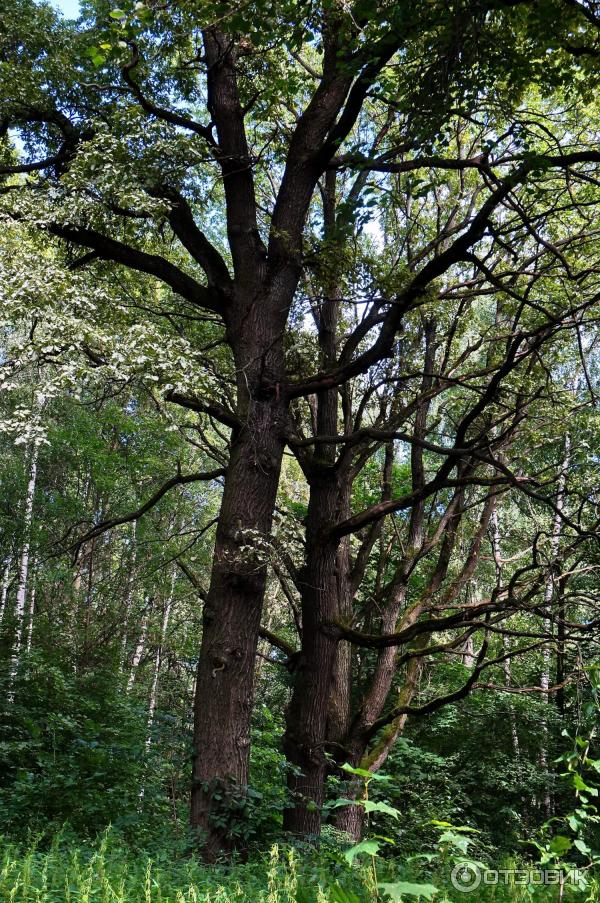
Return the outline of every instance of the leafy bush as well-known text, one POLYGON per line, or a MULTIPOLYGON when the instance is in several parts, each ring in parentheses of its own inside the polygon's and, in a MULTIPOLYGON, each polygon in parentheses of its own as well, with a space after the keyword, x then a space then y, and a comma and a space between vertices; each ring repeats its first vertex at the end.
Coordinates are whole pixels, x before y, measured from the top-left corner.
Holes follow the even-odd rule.
POLYGON ((169 746, 181 747, 184 741, 172 724, 170 745, 162 738, 160 751, 153 746, 147 747, 147 711, 131 696, 123 693, 120 679, 107 669, 78 673, 39 654, 31 654, 14 688, 14 701, 8 713, 0 713, 0 830, 10 831, 28 826, 33 830, 53 831, 67 820, 80 835, 95 834, 110 823, 139 832, 147 829, 147 822, 163 822, 170 813, 171 805, 166 793, 165 775, 169 746))

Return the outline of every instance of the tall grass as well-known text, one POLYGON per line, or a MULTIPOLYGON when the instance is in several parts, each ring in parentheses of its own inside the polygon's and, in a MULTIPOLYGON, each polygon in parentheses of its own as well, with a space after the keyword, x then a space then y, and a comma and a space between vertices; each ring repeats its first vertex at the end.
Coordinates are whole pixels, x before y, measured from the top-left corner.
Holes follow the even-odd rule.
MULTIPOLYGON (((48 847, 33 839, 25 846, 0 836, 0 903, 235 903, 327 903, 347 899, 355 903, 374 903, 377 896, 370 869, 349 868, 322 854, 305 855, 292 848, 273 846, 269 854, 247 863, 207 867, 198 858, 167 847, 149 853, 133 849, 121 841, 118 834, 108 831, 95 843, 76 843, 72 837, 57 835, 48 847)), ((432 903, 553 903, 558 899, 556 887, 536 888, 499 885, 480 888, 469 894, 457 892, 450 884, 449 875, 439 873, 428 878, 440 889, 432 903)), ((600 903, 600 883, 591 875, 588 890, 574 894, 567 888, 564 902, 600 903)), ((388 861, 383 866, 388 881, 401 864, 388 861)), ((406 903, 415 903, 415 896, 402 896, 406 903)), ((423 880, 423 876, 413 875, 412 880, 423 880)))
POLYGON ((296 903, 299 880, 311 885, 318 903, 327 903, 328 897, 320 887, 318 878, 301 865, 300 856, 292 849, 272 848, 269 856, 246 864, 206 867, 195 857, 174 854, 168 850, 151 855, 124 847, 117 836, 106 832, 97 844, 75 846, 64 842, 60 836, 46 850, 34 841, 26 847, 0 837, 0 903, 232 903, 242 901, 257 903, 296 903))

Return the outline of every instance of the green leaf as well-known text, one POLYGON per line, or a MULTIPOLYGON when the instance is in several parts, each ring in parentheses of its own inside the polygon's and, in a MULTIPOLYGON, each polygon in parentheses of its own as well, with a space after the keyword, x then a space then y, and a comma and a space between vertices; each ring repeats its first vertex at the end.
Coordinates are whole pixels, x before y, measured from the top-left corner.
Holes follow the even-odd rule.
POLYGON ((366 778, 370 779, 373 776, 371 772, 367 770, 359 768, 355 768, 348 763, 345 763, 340 766, 342 770, 346 771, 347 773, 366 778))
POLYGON ((568 851, 572 847, 572 843, 570 839, 562 835, 556 835, 550 842, 549 847, 550 851, 554 853, 563 853, 568 851))
POLYGON ((352 800, 344 798, 339 798, 335 800, 326 803, 323 808, 329 810, 347 806, 352 805, 356 805, 363 806, 364 802, 362 801, 352 800))
POLYGON ((470 833, 477 834, 482 832, 478 829, 466 826, 456 826, 449 822, 445 821, 431 820, 429 823, 437 827, 450 828, 453 832, 465 834, 470 833))
POLYGON ((345 851, 344 856, 351 865, 356 857, 363 854, 377 857, 381 844, 378 840, 366 839, 345 851))
POLYGON ((465 855, 468 851, 468 848, 471 842, 470 838, 462 836, 454 831, 447 831, 439 836, 439 843, 446 843, 458 850, 465 855))
POLYGON ((593 796, 598 796, 598 791, 597 789, 586 784, 582 777, 578 774, 573 774, 573 784, 575 788, 580 791, 585 791, 593 796))
POLYGON ((394 903, 402 903, 403 896, 407 895, 431 901, 438 891, 437 887, 431 884, 419 884, 410 882, 400 881, 393 883, 384 883, 378 884, 378 889, 391 898, 394 903))
POLYGON ((114 19, 119 20, 125 18, 126 14, 123 10, 116 8, 118 9, 111 10, 109 14, 110 17, 114 19))
POLYGON ((374 812, 378 812, 390 815, 397 820, 400 814, 399 810, 385 802, 375 802, 370 800, 366 800, 363 805, 367 813, 374 812))
POLYGON ((346 890, 336 883, 329 890, 329 900, 333 903, 362 903, 359 897, 351 891, 346 890))
POLYGON ((352 767, 349 763, 345 763, 339 767, 343 770, 347 772, 347 773, 362 777, 370 780, 372 779, 382 781, 388 781, 390 777, 369 771, 365 769, 352 767))
POLYGON ((584 841, 580 839, 575 839, 573 844, 580 852, 584 854, 588 854, 591 852, 590 848, 584 841))

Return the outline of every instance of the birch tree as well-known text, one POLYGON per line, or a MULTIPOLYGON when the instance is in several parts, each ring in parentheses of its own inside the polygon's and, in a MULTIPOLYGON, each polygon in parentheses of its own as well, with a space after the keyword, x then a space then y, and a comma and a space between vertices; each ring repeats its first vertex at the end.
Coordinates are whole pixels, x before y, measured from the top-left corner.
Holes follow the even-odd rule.
POLYGON ((26 627, 25 618, 30 560, 31 534, 33 521, 35 492, 36 488, 39 445, 35 442, 30 454, 29 475, 23 511, 23 542, 19 564, 19 577, 17 586, 16 605, 15 611, 16 623, 10 671, 9 686, 13 684, 18 671, 23 641, 23 637, 26 627))

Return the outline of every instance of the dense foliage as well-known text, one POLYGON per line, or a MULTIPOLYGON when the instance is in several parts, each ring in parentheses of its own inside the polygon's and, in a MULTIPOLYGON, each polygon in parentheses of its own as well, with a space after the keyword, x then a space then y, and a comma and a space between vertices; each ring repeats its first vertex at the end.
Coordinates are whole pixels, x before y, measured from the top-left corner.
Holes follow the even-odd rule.
POLYGON ((600 296, 598 76, 600 10, 589 0, 487 0, 446 2, 146 0, 114 8, 103 0, 84 0, 77 22, 36 0, 8 0, 0 12, 0 770, 1 891, 9 900, 293 900, 298 903, 455 898, 467 873, 508 868, 511 880, 477 890, 482 899, 553 899, 553 887, 514 879, 520 866, 560 872, 559 900, 578 893, 596 900, 600 837, 597 797, 599 490, 597 309, 600 296))

